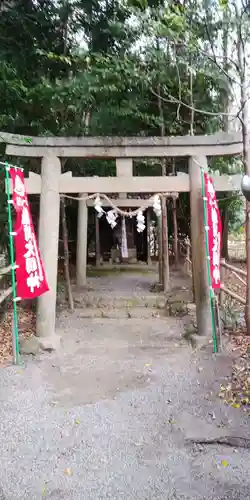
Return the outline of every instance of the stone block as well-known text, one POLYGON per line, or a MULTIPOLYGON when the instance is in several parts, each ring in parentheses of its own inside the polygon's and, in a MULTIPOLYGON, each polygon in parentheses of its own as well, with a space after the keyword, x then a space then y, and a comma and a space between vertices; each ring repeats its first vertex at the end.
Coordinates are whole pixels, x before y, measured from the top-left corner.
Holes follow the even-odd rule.
POLYGON ((19 349, 21 354, 30 355, 36 356, 39 352, 40 350, 40 346, 37 337, 33 336, 26 339, 20 339, 19 344, 19 349))
POLYGON ((58 350, 61 344, 61 337, 57 335, 50 336, 46 337, 37 337, 39 345, 41 349, 41 350, 51 352, 58 350))

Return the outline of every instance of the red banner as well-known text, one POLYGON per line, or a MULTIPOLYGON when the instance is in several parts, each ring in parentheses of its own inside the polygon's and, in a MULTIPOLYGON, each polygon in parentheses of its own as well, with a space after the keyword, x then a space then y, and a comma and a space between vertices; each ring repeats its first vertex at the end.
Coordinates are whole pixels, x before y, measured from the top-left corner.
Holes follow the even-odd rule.
POLYGON ((12 181, 13 194, 12 196, 13 202, 16 212, 16 221, 14 229, 14 235, 16 262, 16 274, 17 296, 20 299, 33 299, 40 296, 49 290, 37 242, 27 197, 24 181, 24 175, 22 171, 11 167, 9 171, 12 181))
POLYGON ((213 289, 220 289, 220 257, 221 253, 222 231, 222 227, 219 209, 218 204, 216 198, 216 194, 213 182, 209 175, 206 173, 204 173, 204 188, 206 200, 207 212, 207 221, 208 247, 210 262, 211 283, 213 289))

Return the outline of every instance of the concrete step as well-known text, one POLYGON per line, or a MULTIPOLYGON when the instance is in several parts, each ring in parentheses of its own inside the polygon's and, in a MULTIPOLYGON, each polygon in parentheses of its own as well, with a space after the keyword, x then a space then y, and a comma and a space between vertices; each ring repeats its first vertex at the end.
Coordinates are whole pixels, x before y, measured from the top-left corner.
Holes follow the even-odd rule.
POLYGON ((121 309, 113 308, 77 308, 77 315, 81 318, 96 318, 119 319, 132 319, 130 318, 140 319, 159 318, 166 319, 166 314, 164 310, 158 310, 155 308, 136 307, 138 308, 121 309))
POLYGON ((122 309, 142 307, 146 309, 147 308, 151 308, 155 309, 164 310, 166 305, 166 299, 162 296, 157 295, 137 296, 120 297, 108 295, 99 295, 95 294, 83 294, 74 296, 75 308, 109 308, 122 309))

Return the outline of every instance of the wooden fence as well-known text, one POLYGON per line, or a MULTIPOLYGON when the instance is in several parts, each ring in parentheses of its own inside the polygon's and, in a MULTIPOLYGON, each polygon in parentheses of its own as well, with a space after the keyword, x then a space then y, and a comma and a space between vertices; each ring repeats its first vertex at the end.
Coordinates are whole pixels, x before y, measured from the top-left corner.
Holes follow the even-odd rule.
POLYGON ((228 241, 228 250, 229 258, 236 261, 242 261, 246 260, 246 242, 245 235, 234 236, 230 235, 228 241))
POLYGON ((189 237, 187 237, 182 240, 178 239, 179 250, 179 254, 182 260, 184 260, 184 268, 186 273, 190 276, 192 276, 192 270, 191 251, 191 243, 189 237))
MULTIPOLYGON (((245 270, 228 263, 225 259, 221 259, 221 288, 219 294, 219 302, 220 306, 223 306, 225 301, 225 295, 227 295, 242 305, 245 305, 245 291, 247 283, 247 273, 245 270), (244 293, 240 296, 234 289, 233 291, 232 286, 229 282, 229 277, 232 276, 237 279, 239 284, 243 285, 244 289, 244 293)), ((180 254, 184 260, 184 268, 186 273, 190 276, 192 276, 191 246, 189 238, 187 236, 183 241, 179 241, 180 254)))
MULTIPOLYGON (((4 301, 11 295, 12 291, 12 286, 8 286, 7 284, 7 287, 2 287, 4 288, 0 289, 0 307, 4 301)), ((10 265, 6 267, 0 267, 0 280, 1 282, 4 278, 4 277, 8 275, 11 271, 12 266, 10 265)))
MULTIPOLYGON (((246 259, 246 244, 245 235, 235 236, 230 236, 228 242, 228 251, 230 260, 235 261, 244 262, 246 259)), ((191 245, 189 237, 181 238, 181 236, 178 240, 179 250, 179 255, 185 258, 187 271, 190 273, 192 272, 191 257, 191 245)), ((239 269, 236 266, 235 269, 239 269)))
POLYGON ((226 284, 227 281, 226 276, 227 271, 237 279, 242 284, 246 287, 247 285, 247 272, 244 270, 232 265, 225 261, 225 259, 221 259, 221 287, 219 295, 219 300, 220 306, 224 305, 225 294, 229 295, 233 299, 240 303, 240 304, 245 305, 246 302, 245 297, 245 292, 243 297, 238 294, 233 290, 229 289, 226 284))

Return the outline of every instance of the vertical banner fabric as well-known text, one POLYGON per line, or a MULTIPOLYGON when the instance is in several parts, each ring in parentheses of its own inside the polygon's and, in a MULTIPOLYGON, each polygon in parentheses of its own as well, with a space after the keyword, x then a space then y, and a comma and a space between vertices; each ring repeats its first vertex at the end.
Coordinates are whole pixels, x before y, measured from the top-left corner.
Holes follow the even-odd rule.
POLYGON ((213 290, 220 289, 221 282, 220 279, 220 258, 221 254, 222 232, 222 227, 219 209, 216 197, 216 192, 214 186, 213 181, 207 173, 204 173, 204 193, 206 201, 207 221, 207 228, 204 228, 207 230, 208 254, 210 262, 211 285, 213 290))
POLYGON ((14 230, 15 256, 16 256, 16 281, 17 295, 18 299, 33 299, 40 296, 50 290, 47 281, 37 242, 31 215, 29 207, 27 195, 24 182, 24 175, 22 171, 14 168, 8 168, 12 182, 12 198, 14 207, 16 211, 16 220, 14 230))
POLYGON ((128 252, 127 239, 126 222, 125 217, 123 217, 122 220, 122 225, 121 230, 122 228, 121 248, 121 255, 123 259, 127 259, 128 257, 128 252))

